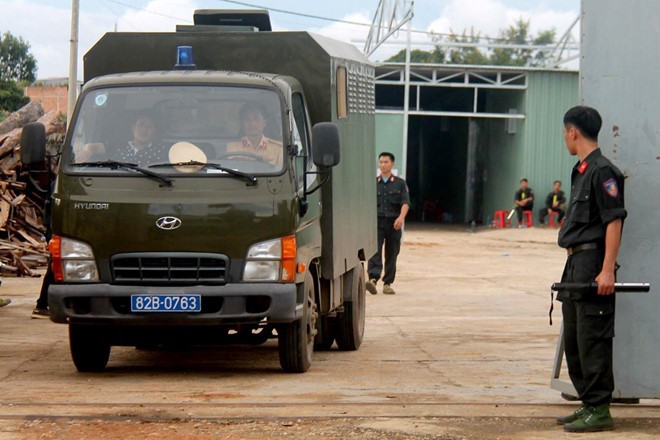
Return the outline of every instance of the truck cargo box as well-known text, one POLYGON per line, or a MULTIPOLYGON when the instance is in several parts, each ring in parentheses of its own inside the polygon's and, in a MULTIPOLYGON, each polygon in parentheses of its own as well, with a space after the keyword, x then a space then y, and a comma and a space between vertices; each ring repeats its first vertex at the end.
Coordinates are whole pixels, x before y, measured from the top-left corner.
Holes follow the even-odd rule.
POLYGON ((197 70, 215 70, 278 74, 294 77, 302 84, 312 124, 328 121, 335 122, 339 129, 341 141, 341 163, 332 169, 329 181, 322 189, 322 276, 327 279, 333 279, 353 268, 361 259, 367 259, 376 252, 376 221, 374 103, 374 67, 362 53, 352 45, 305 32, 228 32, 222 31, 185 31, 169 33, 107 33, 84 57, 84 82, 102 75, 143 71, 171 70, 175 63, 176 47, 191 45, 197 70))

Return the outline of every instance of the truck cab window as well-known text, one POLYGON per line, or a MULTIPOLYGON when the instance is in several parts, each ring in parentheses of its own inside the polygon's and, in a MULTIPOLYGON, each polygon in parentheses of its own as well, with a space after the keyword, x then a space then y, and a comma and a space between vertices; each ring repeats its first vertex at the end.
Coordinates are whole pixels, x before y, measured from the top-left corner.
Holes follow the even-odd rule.
POLYGON ((67 171, 78 173, 126 174, 126 169, 100 166, 107 161, 115 161, 133 163, 143 168, 156 168, 160 174, 194 175, 205 174, 216 176, 222 173, 210 166, 183 166, 174 164, 193 161, 219 165, 252 175, 280 173, 284 167, 283 124, 280 95, 274 91, 253 87, 163 85, 143 86, 129 86, 93 89, 82 97, 82 106, 74 125, 72 140, 64 159, 67 171))
POLYGON ((293 111, 297 129, 299 134, 303 149, 303 151, 297 153, 303 155, 309 155, 309 131, 307 122, 307 118, 303 96, 299 93, 293 93, 293 111))
MULTIPOLYGON (((298 187, 302 189, 305 172, 303 157, 308 157, 307 164, 307 171, 311 170, 313 166, 310 156, 309 130, 303 96, 299 93, 293 93, 293 99, 292 106, 295 123, 294 126, 293 141, 296 151, 296 179, 298 187)), ((308 186, 312 183, 308 181, 308 186)))

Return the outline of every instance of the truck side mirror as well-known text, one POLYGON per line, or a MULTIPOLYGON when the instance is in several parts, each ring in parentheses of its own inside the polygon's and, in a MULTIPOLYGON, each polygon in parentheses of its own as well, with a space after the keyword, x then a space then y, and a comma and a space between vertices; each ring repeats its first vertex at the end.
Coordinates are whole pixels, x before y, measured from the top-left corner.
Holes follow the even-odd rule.
POLYGON ((331 122, 322 122, 314 125, 312 131, 312 158, 315 165, 319 167, 334 167, 340 162, 340 142, 338 128, 336 124, 331 122))
POLYGON ((20 156, 22 164, 26 166, 36 165, 40 165, 45 162, 46 154, 46 143, 45 128, 43 124, 36 122, 32 122, 24 125, 21 136, 20 145, 20 156))

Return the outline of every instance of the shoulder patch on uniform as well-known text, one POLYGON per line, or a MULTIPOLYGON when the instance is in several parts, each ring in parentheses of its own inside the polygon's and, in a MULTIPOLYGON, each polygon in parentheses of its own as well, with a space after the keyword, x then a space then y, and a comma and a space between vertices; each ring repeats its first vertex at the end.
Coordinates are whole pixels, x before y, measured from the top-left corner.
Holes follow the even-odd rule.
POLYGON ((611 178, 609 179, 603 183, 603 186, 607 194, 614 198, 618 197, 618 185, 615 179, 611 178))

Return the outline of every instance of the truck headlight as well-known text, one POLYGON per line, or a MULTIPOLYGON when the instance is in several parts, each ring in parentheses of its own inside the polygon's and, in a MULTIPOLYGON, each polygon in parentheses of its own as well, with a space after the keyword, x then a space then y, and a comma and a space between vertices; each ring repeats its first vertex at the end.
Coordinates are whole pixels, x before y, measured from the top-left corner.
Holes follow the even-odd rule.
POLYGON ((281 257, 281 239, 276 239, 255 244, 249 249, 247 257, 248 260, 253 259, 275 259, 279 260, 281 257))
POLYGON ((280 261, 247 261, 245 265, 244 276, 244 280, 249 281, 278 281, 280 276, 280 261))
POLYGON ((297 250, 295 236, 288 236, 281 238, 258 243, 252 246, 248 251, 244 272, 243 280, 248 281, 273 281, 292 282, 295 278, 295 267, 297 250))
POLYGON ((98 271, 91 247, 85 243, 70 239, 57 236, 53 236, 49 244, 53 274, 56 281, 81 282, 91 282, 98 281, 98 271))

